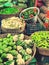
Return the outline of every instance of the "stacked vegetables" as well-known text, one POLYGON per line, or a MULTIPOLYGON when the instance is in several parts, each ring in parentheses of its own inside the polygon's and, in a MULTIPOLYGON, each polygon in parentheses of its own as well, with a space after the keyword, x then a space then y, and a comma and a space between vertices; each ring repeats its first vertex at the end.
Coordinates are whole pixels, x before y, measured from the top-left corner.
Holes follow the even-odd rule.
POLYGON ((32 18, 37 15, 38 11, 36 8, 32 8, 34 9, 29 9, 23 12, 22 12, 21 16, 23 19, 27 19, 32 18))
POLYGON ((32 44, 33 44, 31 40, 30 39, 26 40, 26 38, 24 41, 25 36, 24 38, 24 34, 15 35, 13 36, 10 34, 9 33, 6 37, 2 38, 0 38, 0 64, 3 65, 24 65, 27 60, 31 58, 33 53, 32 50, 32 44))
POLYGON ((0 10, 0 14, 6 14, 4 15, 8 14, 7 15, 11 14, 15 14, 19 13, 19 9, 14 7, 6 7, 8 8, 4 8, 0 10))
POLYGON ((11 2, 11 0, 3 0, 5 1, 1 0, 0 1, 1 2, 8 2, 6 1, 11 2))
POLYGON ((35 32, 35 33, 31 35, 31 37, 34 43, 36 43, 37 47, 39 47, 47 49, 48 48, 49 50, 49 31, 41 31, 39 32, 35 32))
POLYGON ((11 0, 0 0, 0 7, 4 7, 2 6, 7 2, 11 2, 11 0))
POLYGON ((25 22, 19 18, 17 17, 10 17, 12 18, 3 19, 2 21, 2 25, 1 23, 2 28, 11 29, 23 29, 21 28, 25 27, 25 22))
POLYGON ((19 7, 24 8, 28 7, 27 6, 26 2, 27 4, 27 0, 16 0, 19 2, 17 3, 19 7))

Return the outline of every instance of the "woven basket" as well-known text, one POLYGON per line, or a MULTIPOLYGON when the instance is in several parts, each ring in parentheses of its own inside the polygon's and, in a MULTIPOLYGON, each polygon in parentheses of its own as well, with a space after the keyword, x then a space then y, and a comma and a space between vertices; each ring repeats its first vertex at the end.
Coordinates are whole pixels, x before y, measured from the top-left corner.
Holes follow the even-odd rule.
POLYGON ((41 55, 49 56, 49 49, 45 49, 43 48, 37 47, 38 50, 41 55))
MULTIPOLYGON (((42 55, 49 56, 49 48, 45 48, 47 49, 40 47, 38 47, 36 46, 38 52, 42 55)), ((38 32, 40 32, 39 30, 38 32)), ((48 30, 47 32, 49 32, 48 30)), ((43 32, 44 34, 44 31, 43 32)), ((34 33, 33 32, 33 34, 34 34, 34 33)))
MULTIPOLYGON (((8 17, 17 16, 15 17, 19 16, 19 13, 24 9, 17 7, 19 6, 13 6, 14 8, 18 8, 19 10, 19 12, 14 14, 0 14, 1 19, 10 18, 8 17)), ((1 9, 1 8, 0 7, 0 9, 1 9)))
MULTIPOLYGON (((30 58, 27 62, 26 60, 25 65, 28 65, 33 58, 34 58, 36 51, 36 46, 37 45, 33 44, 33 54, 32 58, 30 58)), ((0 38, 2 38, 6 37, 8 33, 6 34, 0 34, 0 38)), ((30 39, 30 37, 26 35, 25 36, 24 40, 25 39, 30 39)), ((17 33, 12 33, 10 34, 15 35, 17 33)))
POLYGON ((24 22, 23 26, 24 25, 22 28, 18 29, 8 29, 1 26, 2 33, 21 33, 25 31, 25 28, 26 24, 24 22))
POLYGON ((33 54, 32 58, 31 58, 27 61, 26 61, 25 65, 28 65, 30 62, 34 57, 36 53, 36 45, 34 43, 33 48, 33 54))

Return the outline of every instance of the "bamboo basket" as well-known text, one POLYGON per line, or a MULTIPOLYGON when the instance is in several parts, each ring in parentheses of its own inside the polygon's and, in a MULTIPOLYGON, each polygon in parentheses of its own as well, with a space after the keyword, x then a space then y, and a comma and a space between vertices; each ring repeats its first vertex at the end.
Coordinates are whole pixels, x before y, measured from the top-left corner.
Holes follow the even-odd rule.
MULTIPOLYGON (((47 49, 39 47, 36 46, 38 52, 42 55, 49 56, 49 49, 45 48, 47 49)), ((40 32, 39 30, 38 32, 40 32)), ((47 32, 49 32, 48 30, 47 32)), ((43 32, 44 34, 44 31, 43 32)), ((34 33, 33 34, 34 36, 34 33)))
POLYGON ((45 49, 43 48, 37 47, 38 50, 41 55, 49 56, 49 49, 45 49))
MULTIPOLYGON (((14 8, 18 8, 19 10, 19 12, 14 14, 0 14, 1 19, 10 18, 8 17, 17 16, 15 17, 19 16, 20 12, 24 9, 17 7, 19 6, 13 6, 14 8)), ((4 9, 5 8, 0 8, 0 9, 4 9)))
POLYGON ((22 27, 18 29, 16 28, 12 29, 6 28, 2 26, 2 20, 1 22, 1 29, 2 33, 23 33, 25 30, 26 23, 24 22, 23 21, 23 26, 22 27))
POLYGON ((25 30, 25 24, 24 22, 24 27, 19 29, 8 29, 4 28, 1 26, 2 33, 23 33, 25 30))
MULTIPOLYGON (((36 51, 36 46, 37 45, 33 44, 33 54, 32 58, 30 58, 27 62, 26 60, 25 65, 28 65, 33 58, 34 58, 36 51)), ((5 38, 6 37, 8 33, 4 34, 0 34, 0 38, 5 38)), ((25 35, 24 39, 30 39, 30 37, 26 35, 25 35)), ((17 33, 11 33, 9 34, 15 35, 17 33)))

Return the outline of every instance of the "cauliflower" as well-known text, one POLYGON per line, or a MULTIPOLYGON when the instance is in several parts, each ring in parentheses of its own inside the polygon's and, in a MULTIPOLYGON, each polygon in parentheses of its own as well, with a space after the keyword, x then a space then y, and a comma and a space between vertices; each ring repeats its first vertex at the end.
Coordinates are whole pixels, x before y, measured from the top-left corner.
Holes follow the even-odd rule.
POLYGON ((18 35, 14 35, 13 38, 13 39, 15 43, 18 39, 18 35))
POLYGON ((9 60, 13 60, 13 56, 11 54, 7 54, 8 61, 9 60))
POLYGON ((17 57, 19 59, 23 58, 22 57, 21 54, 18 54, 17 57))
POLYGON ((28 48, 26 50, 27 55, 28 54, 32 54, 32 49, 28 48))
POLYGON ((25 61, 21 58, 22 59, 17 59, 17 65, 25 65, 25 61))
POLYGON ((21 47, 23 46, 18 46, 16 47, 17 51, 18 51, 24 48, 21 47))
POLYGON ((29 39, 30 40, 24 40, 26 44, 29 44, 33 41, 29 39))
POLYGON ((24 39, 24 34, 20 34, 20 35, 19 39, 22 40, 24 39))

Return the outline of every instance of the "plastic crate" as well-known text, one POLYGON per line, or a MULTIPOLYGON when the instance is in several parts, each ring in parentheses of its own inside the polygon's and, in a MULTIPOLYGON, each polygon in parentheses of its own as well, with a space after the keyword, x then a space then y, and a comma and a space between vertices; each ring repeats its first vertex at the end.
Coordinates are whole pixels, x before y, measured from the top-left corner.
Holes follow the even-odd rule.
POLYGON ((36 24, 32 23, 27 23, 26 26, 26 33, 27 35, 31 35, 33 33, 37 31, 46 30, 43 25, 41 25, 38 21, 36 24))
POLYGON ((49 65, 49 56, 46 56, 40 55, 39 59, 40 57, 40 60, 38 59, 39 62, 38 65, 49 65))

